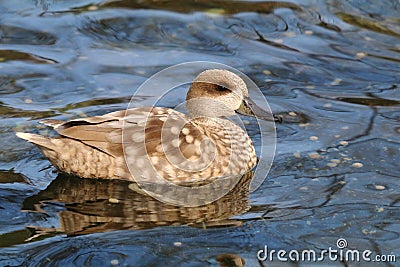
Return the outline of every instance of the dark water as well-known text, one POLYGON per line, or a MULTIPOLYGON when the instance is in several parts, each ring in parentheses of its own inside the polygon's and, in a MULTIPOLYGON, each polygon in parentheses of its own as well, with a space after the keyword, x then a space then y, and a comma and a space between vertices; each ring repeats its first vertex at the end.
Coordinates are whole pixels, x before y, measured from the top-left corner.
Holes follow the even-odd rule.
MULTIPOLYGON (((350 249, 371 250, 374 254, 397 255, 397 263, 359 263, 352 261, 324 261, 332 266, 400 266, 400 194, 399 190, 400 168, 400 1, 297 1, 279 2, 245 1, 122 1, 6 1, 0 1, 0 191, 0 266, 242 266, 271 266, 269 262, 257 261, 257 252, 266 245, 271 249, 320 251, 335 246, 338 238, 345 238, 350 249), (174 64, 198 60, 207 60, 227 64, 240 70, 252 78, 263 91, 275 113, 285 114, 288 120, 277 126, 277 149, 274 163, 266 180, 258 190, 249 194, 244 179, 241 187, 215 204, 190 210, 162 204, 127 188, 126 184, 119 182, 97 182, 57 174, 37 148, 15 136, 15 130, 51 134, 37 122, 43 118, 67 119, 106 113, 126 107, 134 90, 152 74, 174 64)), ((274 261, 272 266, 297 265, 274 261)), ((260 145, 255 133, 252 139, 260 145)))

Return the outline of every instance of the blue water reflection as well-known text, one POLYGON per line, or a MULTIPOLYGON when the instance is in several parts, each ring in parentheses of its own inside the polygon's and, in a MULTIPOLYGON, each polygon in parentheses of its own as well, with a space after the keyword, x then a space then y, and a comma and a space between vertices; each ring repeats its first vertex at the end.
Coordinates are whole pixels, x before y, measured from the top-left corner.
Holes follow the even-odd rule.
MULTIPOLYGON (((267 266, 257 260, 257 251, 267 245, 274 249, 310 249, 321 250, 334 245, 339 237, 345 238, 353 249, 370 249, 373 253, 400 255, 399 199, 400 157, 400 53, 399 2, 395 0, 377 1, 294 1, 280 2, 258 1, 188 1, 181 3, 170 1, 7 1, 1 1, 0 46, 0 196, 0 265, 19 266, 89 266, 102 265, 135 266, 217 266, 229 255, 248 266, 267 266), (129 216, 119 213, 126 207, 121 204, 109 203, 108 190, 100 191, 101 199, 71 199, 62 194, 79 181, 71 177, 59 180, 58 175, 36 148, 14 136, 15 131, 37 132, 51 135, 48 129, 37 125, 39 120, 45 118, 67 119, 100 114, 125 108, 136 88, 154 73, 174 64, 197 60, 208 60, 229 65, 242 71, 254 80, 266 96, 273 111, 285 115, 286 121, 277 127, 278 142, 275 161, 266 180, 258 190, 246 196, 246 206, 207 224, 198 220, 178 220, 170 224, 145 224, 149 227, 137 227, 129 216), (90 228, 93 232, 66 231, 64 219, 77 227, 73 230, 90 228), (76 225, 83 222, 82 217, 89 218, 90 224, 76 225), (70 186, 59 181, 74 181, 70 186)), ((249 120, 248 129, 259 151, 260 142, 255 123, 249 120)), ((357 263, 333 262, 339 266, 357 266, 357 263)), ((84 182, 81 188, 89 187, 90 182, 84 182)), ((173 98, 165 101, 173 105, 173 98)), ((382 264, 395 267, 395 263, 382 264)))

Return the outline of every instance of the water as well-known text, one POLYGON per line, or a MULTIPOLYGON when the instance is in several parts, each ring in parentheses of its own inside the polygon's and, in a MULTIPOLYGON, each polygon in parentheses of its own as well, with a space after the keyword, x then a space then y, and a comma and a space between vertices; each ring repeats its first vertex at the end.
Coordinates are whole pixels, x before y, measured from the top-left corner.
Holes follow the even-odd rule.
MULTIPOLYGON (((220 266, 237 266, 244 261, 247 266, 267 266, 267 262, 257 261, 257 252, 266 245, 271 249, 321 250, 335 247, 338 238, 345 238, 350 249, 371 250, 375 254, 400 255, 399 219, 400 137, 400 63, 400 1, 298 1, 276 2, 248 1, 186 1, 180 4, 170 1, 6 1, 1 1, 0 46, 0 185, 1 195, 0 207, 0 265, 17 266, 82 266, 105 265, 128 266, 220 266), (285 115, 285 122, 277 126, 277 149, 274 163, 266 180, 258 190, 251 193, 240 187, 236 196, 199 210, 187 210, 158 204, 117 182, 96 182, 58 174, 36 147, 15 137, 14 130, 52 134, 47 128, 38 125, 39 120, 45 118, 68 119, 105 113, 127 107, 134 90, 152 74, 174 64, 196 60, 208 60, 233 66, 250 76, 263 91, 274 112, 285 115)), ((339 266, 356 266, 361 263, 336 261, 324 262, 339 266)), ((254 126, 251 122, 248 126, 256 145, 261 146, 254 126)), ((368 265, 395 266, 399 263, 375 263, 368 265)), ((173 99, 166 99, 167 104, 174 105, 173 99)))

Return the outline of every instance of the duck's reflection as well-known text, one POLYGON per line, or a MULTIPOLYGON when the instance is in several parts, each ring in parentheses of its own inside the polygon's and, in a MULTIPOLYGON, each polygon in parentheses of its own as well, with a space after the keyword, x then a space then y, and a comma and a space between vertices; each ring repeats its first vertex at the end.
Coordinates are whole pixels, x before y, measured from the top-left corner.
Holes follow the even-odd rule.
POLYGON ((63 209, 58 212, 59 220, 59 228, 49 228, 37 226, 31 228, 35 235, 54 233, 64 233, 70 236, 125 229, 146 229, 160 226, 187 225, 198 227, 210 227, 240 225, 240 221, 229 219, 233 216, 241 214, 249 209, 249 186, 253 173, 249 172, 242 177, 234 188, 226 195, 212 203, 197 207, 187 207, 175 206, 163 203, 138 190, 133 190, 133 184, 125 181, 111 180, 82 179, 77 177, 61 174, 44 190, 35 195, 25 199, 22 210, 33 212, 45 212, 48 203, 63 203, 63 209))

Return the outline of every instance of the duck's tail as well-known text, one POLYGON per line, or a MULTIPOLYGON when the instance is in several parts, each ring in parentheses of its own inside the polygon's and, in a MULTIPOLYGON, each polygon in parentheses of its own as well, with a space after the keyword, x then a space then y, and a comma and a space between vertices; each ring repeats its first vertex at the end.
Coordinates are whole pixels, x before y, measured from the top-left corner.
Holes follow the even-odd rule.
POLYGON ((52 139, 47 137, 35 134, 19 132, 16 133, 16 134, 19 138, 24 139, 41 147, 53 150, 56 148, 54 142, 53 144, 52 139))

